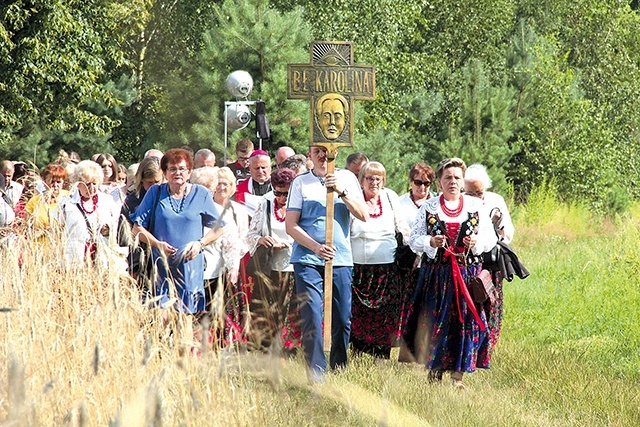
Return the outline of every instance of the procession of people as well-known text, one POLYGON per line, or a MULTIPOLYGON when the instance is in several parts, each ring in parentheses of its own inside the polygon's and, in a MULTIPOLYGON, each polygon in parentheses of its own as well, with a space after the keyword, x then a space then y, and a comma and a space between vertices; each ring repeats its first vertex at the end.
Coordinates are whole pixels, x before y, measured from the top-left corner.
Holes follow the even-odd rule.
MULTIPOLYGON (((110 153, 98 153, 87 161, 62 153, 59 159, 43 168, 37 183, 13 176, 17 162, 2 161, 1 199, 3 235, 31 229, 36 240, 42 243, 55 227, 61 231, 65 268, 113 268, 140 290, 140 301, 148 307, 175 311, 194 325, 210 325, 217 315, 223 325, 214 333, 216 346, 304 355, 311 381, 323 382, 328 372, 347 367, 350 348, 356 356, 390 359, 393 347, 400 347, 398 361, 423 365, 429 382, 440 383, 447 372, 454 387, 465 388, 462 375, 490 367, 491 355, 500 335, 503 313, 503 274, 497 259, 513 239, 514 229, 504 198, 489 191, 491 180, 484 165, 467 166, 461 158, 446 158, 435 169, 423 162, 411 165, 407 193, 399 195, 388 187, 385 165, 360 152, 349 157, 345 169, 329 171, 327 147, 311 146, 306 156, 284 146, 271 155, 244 138, 236 144, 237 159, 219 165, 213 152, 204 148, 195 153, 187 147, 148 151, 140 162, 125 169, 110 153), (330 260, 332 313, 324 311, 325 266, 330 260), (331 315, 329 359, 325 353, 325 315, 331 315), (490 270, 491 289, 477 289, 482 271, 490 270), (410 247, 408 267, 399 267, 400 245, 410 247), (332 234, 327 242, 327 221, 332 221, 332 234)), ((526 269, 520 265, 514 269, 526 278, 526 269)), ((38 175, 34 171, 22 175, 32 180, 38 175)))

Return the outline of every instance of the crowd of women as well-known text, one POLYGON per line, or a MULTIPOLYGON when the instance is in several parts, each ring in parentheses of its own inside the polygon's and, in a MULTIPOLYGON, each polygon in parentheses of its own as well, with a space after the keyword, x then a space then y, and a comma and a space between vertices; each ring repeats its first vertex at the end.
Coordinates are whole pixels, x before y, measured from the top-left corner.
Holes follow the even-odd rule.
MULTIPOLYGON (((459 158, 444 159, 435 170, 423 162, 413 165, 408 174, 409 191, 401 195, 386 187, 386 170, 381 163, 363 158, 355 172, 325 176, 318 161, 327 161, 319 151, 310 165, 289 149, 272 173, 269 155, 244 141, 237 146, 238 161, 229 167, 195 167, 193 153, 187 148, 170 149, 164 154, 152 149, 140 163, 124 169, 111 154, 98 154, 88 161, 65 155, 43 169, 38 176, 27 168, 19 177, 15 176, 16 162, 3 161, 0 186, 3 238, 27 229, 39 244, 46 244, 55 229, 62 230, 65 264, 68 268, 114 268, 139 287, 141 301, 151 307, 170 308, 198 323, 218 319, 222 321, 214 335, 221 346, 254 344, 258 348, 275 348, 292 353, 323 327, 307 319, 309 301, 300 267, 306 258, 296 255, 296 245, 307 246, 321 263, 337 255, 334 248, 314 241, 300 228, 307 212, 304 184, 334 188, 347 216, 345 249, 351 289, 346 317, 346 335, 354 353, 389 359, 393 347, 399 347, 399 361, 425 365, 431 382, 440 382, 447 371, 455 387, 464 387, 462 375, 490 365, 491 354, 499 338, 503 312, 502 279, 528 275, 509 246, 515 232, 505 200, 489 190, 492 182, 482 164, 467 165, 459 158), (471 285, 482 270, 490 271, 491 301, 480 301, 471 285), (250 261, 268 253, 261 271, 249 271, 250 261), (396 255, 404 244, 412 250, 401 267, 396 255), (245 194, 236 194, 240 172, 245 173, 245 194), (509 252, 512 269, 499 260, 501 252, 509 252), (244 200, 252 200, 250 212, 244 200), (352 179, 356 185, 345 184, 352 179)), ((305 348, 308 364, 315 357, 305 348)), ((319 237, 325 230, 313 230, 319 237)))

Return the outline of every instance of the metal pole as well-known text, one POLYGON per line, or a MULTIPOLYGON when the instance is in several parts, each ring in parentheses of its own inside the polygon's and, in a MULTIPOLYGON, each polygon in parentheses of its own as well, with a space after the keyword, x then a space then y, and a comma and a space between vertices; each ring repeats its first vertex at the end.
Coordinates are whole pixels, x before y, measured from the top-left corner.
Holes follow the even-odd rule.
POLYGON ((224 117, 224 151, 223 162, 223 166, 227 166, 227 159, 228 153, 227 155, 228 137, 228 129, 227 120, 228 116, 227 115, 227 111, 229 104, 229 102, 225 102, 224 117))

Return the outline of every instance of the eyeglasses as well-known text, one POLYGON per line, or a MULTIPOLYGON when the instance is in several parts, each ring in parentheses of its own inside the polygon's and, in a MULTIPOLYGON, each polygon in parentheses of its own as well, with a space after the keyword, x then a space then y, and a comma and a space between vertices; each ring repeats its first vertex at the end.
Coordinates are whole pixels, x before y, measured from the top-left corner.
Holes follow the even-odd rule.
POLYGON ((179 172, 181 173, 185 173, 189 171, 189 169, 185 167, 170 167, 166 170, 170 173, 175 173, 179 172))
POLYGON ((288 191, 282 192, 274 190, 273 192, 275 197, 287 197, 289 193, 288 191))
POLYGON ((371 183, 377 183, 382 182, 383 178, 379 176, 369 176, 364 178, 371 183))
POLYGON ((217 187, 222 188, 228 188, 232 185, 231 184, 224 182, 219 182, 217 185, 217 187))
POLYGON ((484 194, 484 190, 480 190, 482 191, 465 191, 465 195, 466 194, 473 197, 482 198, 484 194))
POLYGON ((249 160, 250 157, 238 156, 238 160, 241 161, 245 161, 249 160))
POLYGON ((414 179, 413 182, 415 185, 419 187, 424 185, 424 186, 428 187, 432 184, 431 183, 430 181, 423 181, 414 179))

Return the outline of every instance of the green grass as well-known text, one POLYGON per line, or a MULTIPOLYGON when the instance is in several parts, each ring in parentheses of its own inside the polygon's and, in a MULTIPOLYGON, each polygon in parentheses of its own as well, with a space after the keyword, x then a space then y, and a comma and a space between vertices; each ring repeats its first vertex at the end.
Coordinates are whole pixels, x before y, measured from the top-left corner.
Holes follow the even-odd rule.
POLYGON ((27 267, 19 271, 8 254, 3 260, 0 306, 17 310, 0 313, 0 360, 0 425, 227 426, 532 426, 640 426, 640 246, 640 209, 634 207, 628 216, 606 220, 592 217, 580 206, 563 206, 542 194, 534 215, 530 207, 515 209, 517 236, 514 246, 532 274, 528 279, 505 282, 505 314, 502 335, 493 357, 491 369, 464 376, 469 390, 455 390, 446 380, 440 385, 428 385, 425 371, 419 366, 388 361, 378 362, 367 356, 353 358, 347 371, 330 375, 325 385, 308 385, 301 355, 287 360, 262 354, 207 353, 199 357, 178 355, 182 343, 169 339, 152 312, 142 309, 130 284, 109 275, 66 274, 55 266, 60 248, 27 260, 27 267))

